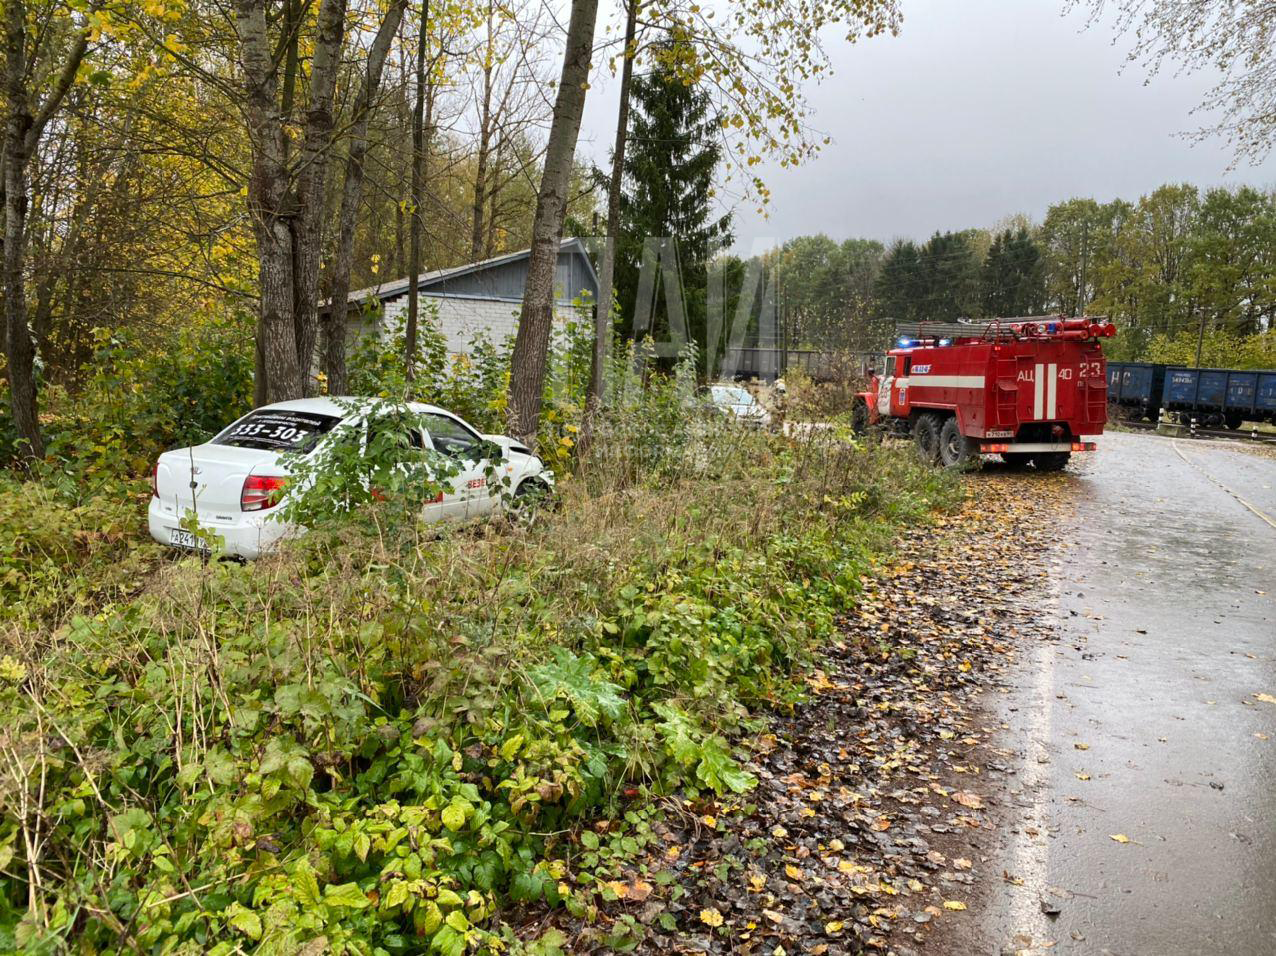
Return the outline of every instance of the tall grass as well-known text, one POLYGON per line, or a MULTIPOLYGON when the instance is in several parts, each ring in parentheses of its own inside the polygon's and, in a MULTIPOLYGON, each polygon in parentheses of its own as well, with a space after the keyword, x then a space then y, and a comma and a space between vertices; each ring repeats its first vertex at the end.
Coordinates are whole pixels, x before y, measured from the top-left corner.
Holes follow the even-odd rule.
POLYGON ((952 478, 886 449, 816 438, 799 443, 688 412, 685 381, 640 388, 597 421, 590 449, 553 510, 445 529, 390 522, 376 507, 318 529, 276 555, 249 565, 184 560, 168 566, 142 594, 62 627, 13 629, 0 653, 0 949, 130 949, 292 952, 319 939, 334 952, 462 951, 495 945, 510 932, 500 916, 511 903, 539 901, 587 913, 621 859, 641 843, 654 796, 677 789, 715 793, 747 790, 752 782, 733 756, 732 740, 770 708, 788 706, 799 692, 794 676, 851 603, 872 560, 902 522, 918 520, 953 496, 952 478), (580 825, 599 816, 609 819, 607 847, 580 825))

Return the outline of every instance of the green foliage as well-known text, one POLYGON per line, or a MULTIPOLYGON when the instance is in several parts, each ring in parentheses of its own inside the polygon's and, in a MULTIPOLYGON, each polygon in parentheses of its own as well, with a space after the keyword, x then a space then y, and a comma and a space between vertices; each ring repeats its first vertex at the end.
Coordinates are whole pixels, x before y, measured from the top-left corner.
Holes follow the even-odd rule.
MULTIPOLYGON (((308 535, 276 557, 247 565, 184 558, 131 597, 75 617, 67 626, 12 629, 0 649, 0 716, 10 757, 0 781, 0 853, 8 880, 0 891, 0 948, 29 951, 139 949, 158 951, 291 953, 308 944, 335 952, 463 952, 501 946, 511 935, 496 915, 510 903, 536 902, 585 914, 651 836, 652 795, 673 791, 741 792, 752 784, 733 756, 731 742, 767 708, 788 706, 799 692, 798 669, 858 594, 861 576, 900 521, 916 520, 952 494, 952 477, 877 446, 793 444, 777 436, 734 431, 729 442, 696 427, 628 485, 607 485, 589 455, 565 490, 563 509, 534 523, 443 533, 403 552, 348 524, 339 535, 308 535), (34 852, 22 835, 39 830, 34 852)), ((683 384, 656 381, 627 407, 640 419, 659 418, 681 401, 683 384)), ((618 459, 603 436, 596 445, 600 462, 618 459)), ((551 953, 560 941, 548 936, 528 951, 551 953)), ((639 434, 638 425, 615 424, 616 435, 639 434)))
POLYGON ((901 321, 931 320, 936 321, 953 321, 959 318, 980 315, 980 257, 975 247, 973 231, 954 233, 936 233, 921 247, 910 241, 896 242, 889 250, 875 284, 879 314, 901 321))
MULTIPOLYGON (((1205 367, 1276 370, 1276 331, 1247 336, 1242 336, 1225 329, 1208 329, 1201 343, 1201 365, 1205 367)), ((1147 348, 1146 361, 1195 367, 1199 335, 1191 330, 1185 330, 1172 337, 1161 335, 1154 337, 1147 348)))
POLYGON ((1042 314, 1045 300, 1044 269, 1040 250, 1023 227, 1016 232, 1006 230, 995 237, 983 264, 981 280, 983 315, 1001 317, 1037 315, 1042 314))
POLYGON ((233 314, 201 318, 201 322, 180 328, 166 338, 152 332, 126 331, 112 335, 99 330, 90 376, 76 396, 50 396, 45 403, 58 411, 45 436, 53 469, 81 482, 107 482, 120 475, 146 476, 159 453, 170 448, 204 441, 252 406, 252 317, 233 314))
POLYGON ((313 451, 286 453, 281 460, 290 473, 287 496, 272 518, 310 528, 336 519, 369 515, 366 506, 378 501, 385 506, 376 519, 411 526, 427 502, 450 489, 450 481, 461 471, 458 463, 433 450, 424 448, 420 436, 427 426, 422 416, 403 403, 382 398, 371 402, 337 399, 347 416, 358 420, 354 425, 343 424, 313 451))
POLYGON ((92 606, 135 590, 138 578, 155 562, 157 549, 148 542, 138 542, 137 533, 149 487, 143 483, 113 484, 102 492, 79 500, 69 499, 43 481, 22 481, 0 474, 0 624, 32 626, 40 622, 56 622, 76 607, 92 606))

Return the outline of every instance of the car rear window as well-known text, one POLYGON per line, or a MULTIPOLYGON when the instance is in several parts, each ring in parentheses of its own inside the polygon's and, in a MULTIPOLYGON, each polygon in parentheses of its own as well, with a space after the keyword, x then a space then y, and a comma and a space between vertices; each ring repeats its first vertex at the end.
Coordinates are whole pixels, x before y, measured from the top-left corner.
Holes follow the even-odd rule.
POLYGON ((340 417, 305 411, 264 409, 255 411, 226 429, 212 440, 211 444, 276 451, 309 452, 323 435, 330 431, 340 421, 340 417))

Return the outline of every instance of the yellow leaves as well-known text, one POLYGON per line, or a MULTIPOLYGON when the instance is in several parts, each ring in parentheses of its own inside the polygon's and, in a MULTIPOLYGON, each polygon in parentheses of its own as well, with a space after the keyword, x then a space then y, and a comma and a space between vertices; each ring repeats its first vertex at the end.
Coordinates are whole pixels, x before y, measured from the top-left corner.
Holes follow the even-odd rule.
POLYGON ((1124 834, 1113 834, 1109 837, 1114 841, 1121 844, 1126 844, 1131 842, 1129 837, 1124 834))
POLYGON ((1276 705, 1276 696, 1266 693, 1256 693, 1254 696, 1257 701, 1276 705))
POLYGON ((839 934, 844 929, 844 923, 838 920, 834 920, 826 923, 824 927, 825 933, 830 936, 839 934))
POLYGON ((844 842, 837 838, 833 838, 828 845, 829 850, 835 853, 840 853, 844 848, 844 842))
POLYGON ((798 882, 802 881, 806 877, 803 871, 790 863, 785 866, 785 874, 792 880, 798 882))
POLYGON ((1081 751, 1089 750, 1089 744, 1080 742, 1074 742, 1074 749, 1081 751))
POLYGON ((972 868, 973 864, 969 859, 961 858, 954 858, 953 863, 954 868, 961 870, 968 870, 972 868))
POLYGON ((724 922, 724 918, 720 912, 715 908, 710 907, 701 910, 699 916, 702 923, 714 928, 722 926, 724 922))
POLYGON ((759 873, 752 873, 749 878, 749 886, 750 892, 759 893, 765 888, 767 882, 766 875, 759 873))
POLYGON ((982 809, 984 806, 982 799, 976 794, 969 791, 958 791, 952 794, 951 800, 965 807, 972 809, 982 809))
POLYGON ((1269 735, 1261 732, 1254 732, 1253 736, 1258 739, 1265 741, 1269 739, 1269 735))
POLYGON ((6 655, 0 659, 0 679, 12 683, 19 683, 27 677, 27 669, 23 664, 12 656, 6 655))
POLYGON ((716 829, 716 818, 712 815, 707 814, 700 818, 701 822, 707 827, 711 829, 716 829))
POLYGON ((892 825, 890 819, 884 815, 880 816, 870 824, 870 829, 871 829, 877 832, 882 832, 889 829, 892 825))
POLYGON ((954 900, 950 900, 943 903, 943 908, 952 911, 963 911, 967 909, 967 905, 963 902, 954 900))
POLYGON ((763 916, 773 923, 780 924, 783 922, 784 918, 783 914, 777 911, 770 909, 763 909, 762 912, 763 916))
POLYGON ((1078 771, 1074 775, 1078 780, 1085 781, 1089 781, 1091 778, 1089 774, 1084 772, 1078 771))

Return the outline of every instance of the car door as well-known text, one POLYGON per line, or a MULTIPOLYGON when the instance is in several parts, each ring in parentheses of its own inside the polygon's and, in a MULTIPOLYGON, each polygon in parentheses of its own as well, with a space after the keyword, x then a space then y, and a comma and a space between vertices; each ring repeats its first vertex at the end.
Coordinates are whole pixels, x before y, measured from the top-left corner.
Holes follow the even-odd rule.
POLYGON ((457 516, 471 517, 489 512, 496 505, 495 489, 489 487, 488 474, 493 464, 489 457, 490 443, 459 419, 443 413, 432 412, 423 414, 422 420, 435 450, 448 457, 459 467, 459 471, 451 480, 457 503, 457 516))
MULTIPOLYGON (((389 431, 395 433, 395 441, 410 454, 426 452, 429 447, 424 433, 416 424, 392 418, 381 418, 367 421, 367 443, 376 441, 380 433, 389 431)), ((448 487, 424 504, 422 516, 427 522, 450 517, 458 517, 464 513, 464 503, 453 487, 448 487)), ((410 463, 403 467, 414 467, 410 463)))
POLYGON ((895 376, 896 360, 894 356, 887 356, 884 373, 879 383, 879 390, 877 398, 879 414, 883 416, 891 415, 890 398, 895 376))

